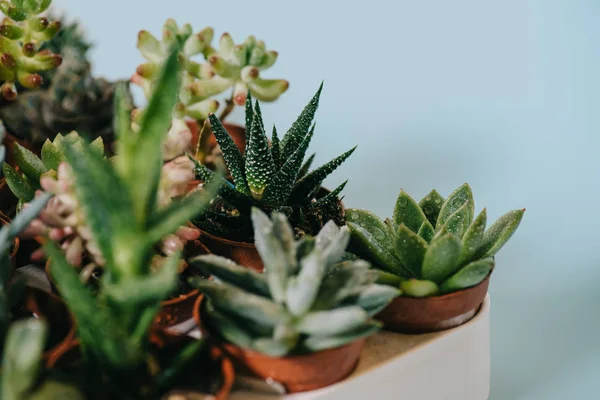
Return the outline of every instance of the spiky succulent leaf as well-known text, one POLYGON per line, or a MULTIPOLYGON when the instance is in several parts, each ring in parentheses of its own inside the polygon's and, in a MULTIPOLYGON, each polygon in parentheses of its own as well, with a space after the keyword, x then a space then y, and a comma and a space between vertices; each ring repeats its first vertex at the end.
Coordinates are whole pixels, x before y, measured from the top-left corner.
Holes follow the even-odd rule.
POLYGON ((493 258, 485 258, 472 262, 461 269, 440 285, 440 291, 443 293, 448 293, 468 288, 476 285, 483 281, 489 274, 493 268, 494 264, 493 258))
POLYGON ((338 201, 339 196, 349 181, 345 181, 339 186, 331 192, 311 203, 310 207, 314 209, 320 209, 328 205, 338 201))
POLYGON ((423 211, 431 225, 435 227, 436 225, 437 219, 445 200, 436 190, 433 190, 428 194, 419 202, 419 206, 423 211))
POLYGON ((407 271, 395 254, 393 240, 387 225, 374 214, 368 211, 356 209, 348 209, 346 212, 347 224, 352 236, 352 248, 358 249, 361 255, 365 255, 376 263, 376 266, 397 274, 411 276, 407 275, 407 271))
MULTIPOLYGON (((47 139, 42 147, 41 152, 41 158, 45 166, 48 170, 52 170, 57 171, 59 166, 61 162, 65 161, 65 156, 51 141, 47 139)), ((101 150, 104 151, 104 149, 101 150)))
POLYGON ((421 226, 427 219, 425 215, 417 203, 403 190, 401 190, 396 202, 393 215, 393 222, 397 228, 402 224, 414 232, 418 232, 421 226))
POLYGON ((463 265, 472 260, 483 239, 487 220, 486 209, 483 209, 481 213, 477 216, 469 227, 462 239, 462 246, 461 255, 459 261, 459 265, 463 265))
POLYGON ((485 233, 475 256, 476 259, 494 256, 505 244, 515 232, 521 222, 525 209, 514 210, 505 214, 496 221, 485 233))
POLYGON ((468 200, 455 212, 449 216, 445 223, 445 227, 450 233, 455 235, 461 239, 464 234, 468 228, 471 223, 471 219, 469 215, 470 211, 469 208, 470 206, 468 200))
POLYGON ((356 146, 345 153, 306 175, 297 182, 292 192, 291 197, 297 199, 305 198, 316 191, 321 185, 324 179, 336 169, 355 151, 356 146))
POLYGON ((323 82, 313 97, 284 136, 281 142, 282 148, 282 159, 287 159, 294 154, 297 148, 302 142, 309 131, 317 109, 318 109, 319 101, 323 86, 323 82))
POLYGON ((315 158, 316 154, 316 153, 311 154, 302 166, 299 172, 299 178, 301 178, 305 176, 309 171, 312 164, 315 158))
POLYGON ((446 278, 455 272, 459 267, 458 261, 461 253, 461 243, 459 238, 450 233, 436 239, 430 243, 426 251, 423 259, 421 275, 423 279, 435 282, 440 283, 446 278))
POLYGON ((277 131, 275 125, 273 125, 273 129, 272 133, 270 150, 271 154, 275 167, 275 171, 278 171, 281 167, 283 163, 281 157, 282 159, 281 151, 281 147, 277 131))
POLYGON ((396 252, 396 255, 404 267, 411 272, 412 276, 421 277, 422 272, 421 270, 423 260, 427 247, 427 242, 403 224, 399 228, 394 239, 394 244, 396 252))
POLYGON ((251 128, 247 138, 248 143, 247 150, 245 154, 245 171, 247 183, 254 198, 260 200, 275 171, 275 166, 264 130, 261 118, 257 111, 259 107, 256 107, 251 128))
POLYGON ((474 214, 474 203, 472 191, 469 185, 466 182, 449 195, 441 208, 436 223, 436 230, 439 230, 445 224, 449 217, 461 208, 464 204, 468 202, 468 206, 467 206, 469 218, 468 224, 470 224, 474 214))

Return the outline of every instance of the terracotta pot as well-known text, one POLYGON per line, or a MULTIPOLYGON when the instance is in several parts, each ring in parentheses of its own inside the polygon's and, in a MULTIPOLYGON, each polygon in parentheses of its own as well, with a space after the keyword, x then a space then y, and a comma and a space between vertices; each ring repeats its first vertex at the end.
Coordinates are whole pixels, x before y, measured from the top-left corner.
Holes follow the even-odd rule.
POLYGON ((483 281, 476 286, 455 292, 439 296, 416 298, 400 296, 396 298, 381 312, 374 318, 384 322, 386 330, 402 333, 423 333, 439 331, 452 328, 464 324, 475 316, 487 293, 491 272, 483 281))
POLYGON ((22 304, 24 309, 36 318, 41 318, 48 321, 49 333, 49 340, 53 340, 57 342, 55 345, 43 353, 43 360, 48 367, 51 360, 68 349, 74 340, 76 331, 76 327, 73 319, 68 309, 62 300, 55 295, 33 287, 26 287, 22 304))
MULTIPOLYGON (((16 259, 20 246, 20 241, 19 237, 16 237, 13 242, 13 248, 10 255, 11 265, 13 271, 16 267, 16 259)), ((1 212, 0 213, 0 223, 3 225, 8 225, 10 224, 10 220, 6 215, 1 212)))
MULTIPOLYGON (((343 346, 308 354, 279 357, 272 357, 228 343, 222 345, 225 352, 232 360, 237 370, 264 379, 272 379, 282 384, 288 393, 303 392, 322 388, 338 382, 344 379, 355 369, 366 341, 364 338, 343 346)), ((202 323, 202 312, 203 296, 198 298, 194 310, 194 317, 201 330, 210 332, 210 328, 202 323)))
MULTIPOLYGON (((214 394, 215 400, 226 400, 231 392, 235 379, 235 372, 232 361, 228 358, 221 349, 215 346, 210 346, 209 353, 210 358, 219 364, 223 382, 218 391, 214 394)), ((73 340, 70 344, 51 356, 48 361, 47 368, 65 369, 81 360, 81 350, 79 340, 73 340)), ((184 336, 174 335, 164 331, 160 333, 151 335, 150 342, 159 349, 169 345, 186 344, 195 339, 188 336, 184 336)))
POLYGON ((264 265, 260 256, 254 244, 253 243, 241 242, 231 240, 216 236, 202 230, 201 231, 200 240, 210 249, 212 253, 228 258, 240 265, 250 268, 259 272, 263 271, 264 265))

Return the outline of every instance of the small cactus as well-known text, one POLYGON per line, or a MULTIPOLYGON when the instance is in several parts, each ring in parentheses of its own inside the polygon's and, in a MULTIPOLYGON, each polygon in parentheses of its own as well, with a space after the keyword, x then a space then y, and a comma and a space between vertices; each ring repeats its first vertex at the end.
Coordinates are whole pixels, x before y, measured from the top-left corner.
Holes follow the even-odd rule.
POLYGON ((1 95, 7 100, 14 100, 17 96, 16 82, 28 89, 38 88, 42 85, 43 80, 39 72, 51 70, 59 66, 62 61, 61 55, 54 54, 48 50, 40 50, 41 46, 56 35, 60 29, 61 25, 59 21, 49 21, 47 17, 39 16, 51 5, 51 0, 14 0, 10 1, 2 0, 0 4, 0 10, 7 16, 0 26, 0 81, 4 82, 0 88, 1 95))
POLYGON ((453 292, 477 285, 487 277, 494 267, 494 256, 510 238, 519 226, 525 210, 513 210, 504 215, 486 231, 486 209, 475 217, 472 191, 467 183, 455 190, 446 200, 435 189, 418 203, 402 190, 397 200, 392 219, 381 220, 368 210, 348 209, 346 214, 347 224, 352 235, 350 251, 372 262, 375 268, 381 269, 381 282, 398 285, 406 296, 423 297, 453 292))

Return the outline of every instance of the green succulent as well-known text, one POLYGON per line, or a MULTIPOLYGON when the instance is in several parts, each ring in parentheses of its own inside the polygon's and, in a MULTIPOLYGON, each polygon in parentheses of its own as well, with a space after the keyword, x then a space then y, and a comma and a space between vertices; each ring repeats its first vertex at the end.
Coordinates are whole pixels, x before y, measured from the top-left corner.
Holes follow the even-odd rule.
MULTIPOLYGON (((16 236, 33 220, 45 205, 49 198, 48 194, 37 198, 24 210, 16 216, 10 225, 4 225, 0 227, 0 344, 4 342, 5 336, 11 320, 11 311, 14 305, 16 305, 22 297, 24 286, 24 282, 19 280, 11 282, 12 272, 12 264, 10 258, 11 253, 16 236)), ((5 150, 4 146, 0 145, 0 162, 4 157, 5 150)), ((0 132, 0 143, 2 139, 2 132, 0 132)))
POLYGON ((42 320, 34 319, 30 319, 16 322, 12 325, 8 333, 5 345, 7 350, 2 359, 2 370, 0 378, 0 395, 3 400, 62 400, 66 399, 73 400, 83 400, 84 398, 77 388, 58 381, 45 379, 40 385, 38 381, 41 374, 41 357, 47 337, 47 327, 42 320))
MULTIPOLYGON (((289 216, 297 234, 315 234, 327 220, 333 219, 337 224, 343 224, 343 210, 339 205, 339 195, 347 183, 345 182, 328 194, 320 193, 323 180, 345 161, 353 153, 355 147, 313 171, 309 172, 314 155, 304 162, 305 156, 316 127, 311 124, 317 109, 322 88, 322 84, 317 92, 285 135, 279 140, 275 126, 270 142, 267 138, 263 120, 258 102, 252 107, 252 97, 249 92, 246 101, 246 148, 244 154, 237 148, 232 138, 215 115, 210 115, 211 126, 233 180, 223 186, 220 195, 226 204, 213 209, 195 222, 202 228, 215 233, 228 232, 243 238, 252 236, 249 221, 251 207, 256 206, 268 212, 281 211, 289 216)), ((205 181, 212 180, 214 173, 205 166, 196 163, 198 178, 205 181)))
MULTIPOLYGON (((156 365, 150 349, 149 330, 162 302, 176 287, 178 279, 177 271, 180 260, 180 251, 167 258, 155 272, 151 267, 156 244, 203 210, 217 190, 209 188, 207 193, 196 192, 159 210, 156 201, 162 165, 162 144, 171 123, 171 113, 179 86, 177 52, 172 52, 161 71, 138 133, 131 131, 130 109, 123 85, 119 87, 116 94, 118 156, 113 163, 100 156, 89 147, 65 146, 65 154, 74 176, 74 190, 85 215, 91 233, 105 260, 100 288, 95 293, 81 281, 77 272, 67 261, 62 251, 50 241, 46 241, 44 250, 51 259, 51 273, 62 296, 75 318, 86 365, 91 373, 86 382, 117 396, 126 394, 133 398, 143 397, 140 391, 161 392, 161 383, 168 382, 177 365, 170 365, 152 373, 148 379, 139 375, 149 365, 156 365)), ((195 354, 202 349, 201 342, 194 342, 185 351, 195 354)), ((175 357, 174 363, 183 362, 180 357, 175 357)))
POLYGON ((62 61, 60 55, 53 54, 49 51, 40 51, 40 47, 47 41, 53 38, 60 29, 61 24, 57 21, 50 22, 46 17, 39 17, 51 5, 51 0, 1 0, 0 9, 7 17, 0 26, 0 81, 4 82, 0 89, 2 96, 8 100, 15 100, 17 93, 16 82, 28 89, 40 87, 43 83, 43 79, 39 72, 51 70, 59 66, 62 61))
POLYGON ((43 176, 55 176, 61 162, 66 161, 66 156, 65 152, 67 147, 71 147, 74 152, 82 152, 86 148, 100 157, 104 157, 104 144, 102 138, 99 137, 88 145, 83 138, 81 138, 77 132, 72 132, 65 136, 59 134, 51 141, 47 138, 42 148, 40 157, 17 143, 12 151, 18 167, 18 171, 5 162, 2 169, 8 185, 12 192, 19 200, 20 204, 26 203, 32 201, 35 196, 35 191, 40 189, 40 178, 43 176))
POLYGON ((486 209, 475 217, 473 196, 469 184, 464 184, 457 189, 445 200, 435 189, 418 203, 402 190, 397 200, 392 219, 381 220, 371 212, 357 209, 347 209, 347 224, 352 235, 351 251, 373 262, 376 268, 383 270, 381 281, 400 286, 405 295, 416 297, 422 297, 453 292, 477 285, 489 275, 494 266, 494 256, 511 237, 519 225, 525 210, 513 210, 504 215, 486 231, 486 209))
POLYGON ((244 348, 250 349, 276 357, 318 351, 343 345, 376 333, 381 326, 369 318, 387 306, 400 291, 389 286, 376 284, 377 274, 369 269, 369 264, 361 260, 341 262, 349 239, 348 229, 329 221, 315 237, 307 236, 296 242, 292 228, 283 214, 275 213, 270 218, 256 207, 252 212, 257 249, 265 265, 264 273, 259 273, 238 265, 228 259, 214 255, 199 256, 191 260, 192 266, 219 279, 213 281, 190 278, 190 283, 208 296, 205 310, 211 328, 227 341, 244 348))

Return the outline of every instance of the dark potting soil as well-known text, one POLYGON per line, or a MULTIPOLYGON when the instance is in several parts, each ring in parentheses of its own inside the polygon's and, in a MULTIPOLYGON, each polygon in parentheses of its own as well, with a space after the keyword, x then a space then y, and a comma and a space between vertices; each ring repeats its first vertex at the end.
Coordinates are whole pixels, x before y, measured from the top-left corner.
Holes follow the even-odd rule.
MULTIPOLYGON (((45 346, 44 350, 46 351, 58 345, 61 341, 65 339, 69 332, 69 327, 63 324, 53 324, 49 327, 48 331, 48 335, 45 346)), ((13 309, 11 313, 11 322, 25 319, 34 318, 38 319, 42 317, 27 309, 23 303, 21 303, 13 309)))

